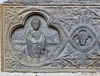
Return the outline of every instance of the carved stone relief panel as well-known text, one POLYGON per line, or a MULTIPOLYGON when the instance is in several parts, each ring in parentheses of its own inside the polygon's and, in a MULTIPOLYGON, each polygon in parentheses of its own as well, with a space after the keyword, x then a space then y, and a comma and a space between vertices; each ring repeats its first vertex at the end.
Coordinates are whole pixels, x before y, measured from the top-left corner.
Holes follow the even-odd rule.
POLYGON ((99 6, 94 6, 96 7, 90 6, 80 6, 82 7, 76 6, 42 6, 44 5, 38 6, 16 6, 12 5, 14 6, 3 6, 3 27, 2 46, 3 44, 2 51, 2 58, 3 64, 2 71, 27 72, 75 72, 80 71, 85 72, 83 71, 95 72, 100 70, 100 20, 100 10, 99 6))
POLYGON ((27 20, 25 24, 25 26, 15 30, 12 34, 12 38, 11 41, 15 57, 21 60, 19 61, 24 65, 29 66, 30 63, 30 66, 42 66, 42 63, 46 62, 44 61, 48 62, 46 61, 50 59, 46 57, 49 57, 49 55, 53 54, 60 44, 61 39, 60 36, 59 32, 54 28, 50 27, 48 27, 48 26, 45 19, 41 16, 37 15, 34 15, 29 18, 27 20), (15 51, 16 49, 16 53, 15 51))

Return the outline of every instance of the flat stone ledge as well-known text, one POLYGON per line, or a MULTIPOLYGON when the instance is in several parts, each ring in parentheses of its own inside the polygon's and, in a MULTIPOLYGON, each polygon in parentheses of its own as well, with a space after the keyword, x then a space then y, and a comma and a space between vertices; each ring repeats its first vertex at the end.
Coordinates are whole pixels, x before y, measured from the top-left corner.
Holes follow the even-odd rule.
POLYGON ((100 1, 98 0, 9 0, 5 3, 15 3, 28 4, 100 4, 100 1))

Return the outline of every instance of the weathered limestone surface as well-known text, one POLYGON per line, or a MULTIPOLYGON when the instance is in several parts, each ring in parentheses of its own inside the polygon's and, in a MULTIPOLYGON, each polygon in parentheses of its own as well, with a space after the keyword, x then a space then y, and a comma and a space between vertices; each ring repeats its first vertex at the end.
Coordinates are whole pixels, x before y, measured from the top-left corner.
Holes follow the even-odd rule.
POLYGON ((36 4, 66 4, 67 3, 74 4, 78 3, 83 4, 100 4, 100 1, 98 0, 9 0, 7 1, 13 3, 20 2, 18 3, 23 3, 36 4))
MULTIPOLYGON (((14 73, 2 72, 0 71, 0 76, 100 76, 100 73, 96 72, 98 73, 79 73, 81 72, 77 73, 14 73)), ((0 63, 1 61, 1 31, 0 33, 0 63)), ((2 27, 1 23, 2 24, 1 20, 2 21, 0 16, 0 32, 2 29, 1 25, 2 27)), ((1 71, 1 62, 0 64, 0 69, 1 71)), ((0 14, 2 12, 0 8, 0 14)))

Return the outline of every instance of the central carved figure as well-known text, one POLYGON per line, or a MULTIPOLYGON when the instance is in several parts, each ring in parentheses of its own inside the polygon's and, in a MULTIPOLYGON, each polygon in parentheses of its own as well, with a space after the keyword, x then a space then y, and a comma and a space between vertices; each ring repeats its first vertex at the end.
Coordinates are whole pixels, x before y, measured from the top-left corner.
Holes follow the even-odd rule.
POLYGON ((41 24, 41 22, 39 18, 33 18, 31 24, 31 25, 33 29, 31 31, 30 29, 27 35, 26 41, 27 45, 27 50, 28 52, 26 54, 31 57, 34 58, 40 58, 42 54, 43 55, 44 54, 45 44, 45 39, 46 41, 44 33, 39 29, 41 24))

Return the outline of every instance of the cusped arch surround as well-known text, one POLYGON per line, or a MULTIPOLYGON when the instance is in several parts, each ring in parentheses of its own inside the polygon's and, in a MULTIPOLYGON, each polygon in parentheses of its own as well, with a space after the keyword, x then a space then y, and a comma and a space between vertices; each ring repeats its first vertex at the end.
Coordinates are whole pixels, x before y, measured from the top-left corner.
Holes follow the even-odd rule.
POLYGON ((9 40, 8 39, 8 43, 12 45, 13 47, 11 40, 12 34, 15 29, 24 27, 26 21, 30 16, 34 15, 38 15, 43 17, 43 19, 44 17, 47 23, 48 24, 49 24, 48 20, 49 22, 48 18, 49 20, 49 15, 48 15, 41 11, 36 11, 38 10, 34 11, 24 10, 26 11, 24 11, 20 13, 19 14, 17 17, 17 19, 22 18, 19 20, 21 21, 15 24, 16 25, 12 25, 8 28, 8 32, 9 31, 7 36, 9 40))
POLYGON ((10 32, 8 33, 9 37, 8 35, 9 39, 8 41, 10 42, 8 42, 10 45, 10 51, 12 47, 14 47, 12 43, 12 40, 11 39, 13 31, 19 28, 24 27, 26 21, 29 17, 34 15, 38 15, 42 17, 46 20, 47 26, 53 28, 58 31, 58 32, 60 36, 60 42, 57 47, 57 48, 52 54, 52 55, 51 59, 55 59, 56 57, 60 55, 67 43, 67 37, 63 30, 62 31, 62 27, 61 29, 59 23, 58 25, 51 22, 50 21, 50 16, 48 14, 41 11, 36 11, 38 10, 34 11, 24 10, 26 11, 21 12, 18 17, 19 18, 21 18, 20 22, 14 25, 12 25, 14 26, 10 28, 10 32))

